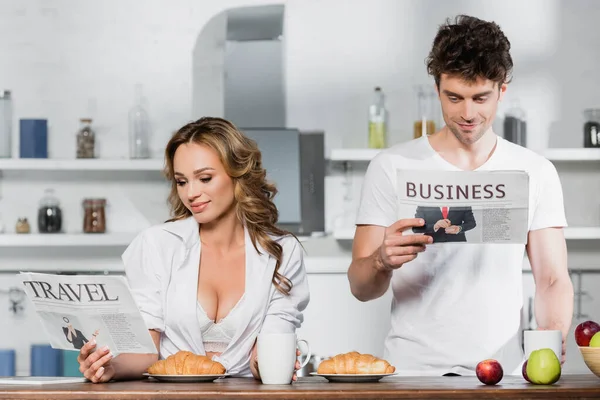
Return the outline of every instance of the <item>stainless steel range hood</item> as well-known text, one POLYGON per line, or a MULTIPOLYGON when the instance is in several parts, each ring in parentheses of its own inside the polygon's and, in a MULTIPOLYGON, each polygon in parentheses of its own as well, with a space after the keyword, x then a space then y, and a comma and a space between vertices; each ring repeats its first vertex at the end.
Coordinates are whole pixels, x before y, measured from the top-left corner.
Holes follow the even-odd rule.
POLYGON ((194 118, 204 115, 222 116, 231 121, 247 135, 256 141, 263 155, 263 165, 267 171, 267 178, 277 185, 278 193, 274 200, 279 210, 279 226, 297 234, 306 235, 316 232, 323 232, 325 228, 324 211, 324 185, 325 165, 323 132, 304 132, 287 126, 284 66, 284 21, 285 9, 284 4, 231 9, 213 18, 205 27, 202 34, 208 36, 198 40, 194 54, 194 118))
POLYGON ((224 60, 224 117, 239 126, 246 128, 279 128, 286 127, 286 108, 283 58, 283 33, 284 5, 273 5, 269 6, 240 8, 229 11, 227 15, 227 29, 224 60))

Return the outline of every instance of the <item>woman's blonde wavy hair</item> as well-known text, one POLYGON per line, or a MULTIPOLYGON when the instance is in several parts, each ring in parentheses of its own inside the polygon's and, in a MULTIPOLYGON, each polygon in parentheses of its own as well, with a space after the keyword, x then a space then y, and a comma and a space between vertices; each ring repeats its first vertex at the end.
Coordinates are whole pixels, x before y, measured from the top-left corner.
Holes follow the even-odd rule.
POLYGON ((281 236, 293 234, 277 227, 278 211, 273 201, 277 191, 275 185, 266 181, 266 171, 262 166, 262 156, 256 142, 245 136, 230 121, 213 117, 204 117, 184 126, 175 133, 166 146, 165 155, 166 164, 165 175, 171 182, 171 189, 168 199, 171 210, 171 218, 167 222, 184 219, 193 215, 179 198, 173 164, 176 150, 181 144, 194 143, 208 146, 216 152, 226 171, 234 183, 235 210, 237 217, 246 227, 254 247, 258 253, 257 242, 272 256, 277 260, 272 283, 281 293, 288 295, 292 287, 291 281, 279 273, 283 255, 282 246, 268 235, 281 236))

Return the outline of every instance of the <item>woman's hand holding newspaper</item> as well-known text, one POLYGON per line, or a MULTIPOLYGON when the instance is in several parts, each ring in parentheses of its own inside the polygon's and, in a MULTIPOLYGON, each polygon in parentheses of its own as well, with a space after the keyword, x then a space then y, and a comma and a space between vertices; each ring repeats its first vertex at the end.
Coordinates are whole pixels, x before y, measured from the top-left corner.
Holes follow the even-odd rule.
POLYGON ((80 353, 77 359, 80 365, 79 369, 85 378, 95 383, 107 382, 113 378, 115 371, 111 363, 113 356, 107 345, 99 349, 96 349, 96 342, 94 337, 92 340, 88 342, 80 349, 80 353))

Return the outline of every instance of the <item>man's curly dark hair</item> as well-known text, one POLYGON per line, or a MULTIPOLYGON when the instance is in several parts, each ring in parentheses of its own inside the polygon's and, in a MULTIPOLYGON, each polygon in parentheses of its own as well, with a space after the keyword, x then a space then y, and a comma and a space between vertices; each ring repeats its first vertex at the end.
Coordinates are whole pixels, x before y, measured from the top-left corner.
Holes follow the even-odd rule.
POLYGON ((434 77, 436 84, 439 88, 441 74, 446 74, 458 76, 472 83, 478 78, 486 78, 501 85, 510 82, 513 64, 510 52, 510 42, 496 23, 485 21, 468 15, 458 15, 453 23, 449 19, 440 27, 434 40, 432 48, 426 60, 428 73, 434 77))

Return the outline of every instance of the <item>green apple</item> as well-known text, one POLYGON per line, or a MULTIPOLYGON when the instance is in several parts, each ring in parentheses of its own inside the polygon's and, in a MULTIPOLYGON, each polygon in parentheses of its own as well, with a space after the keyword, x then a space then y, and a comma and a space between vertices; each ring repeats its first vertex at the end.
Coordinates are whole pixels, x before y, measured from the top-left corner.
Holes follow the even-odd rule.
POLYGON ((561 364, 554 351, 548 348, 545 348, 533 351, 530 355, 527 363, 526 372, 529 379, 532 383, 546 385, 552 384, 558 381, 561 375, 561 364))
POLYGON ((600 347, 600 332, 596 332, 592 337, 589 343, 589 347, 600 347))

